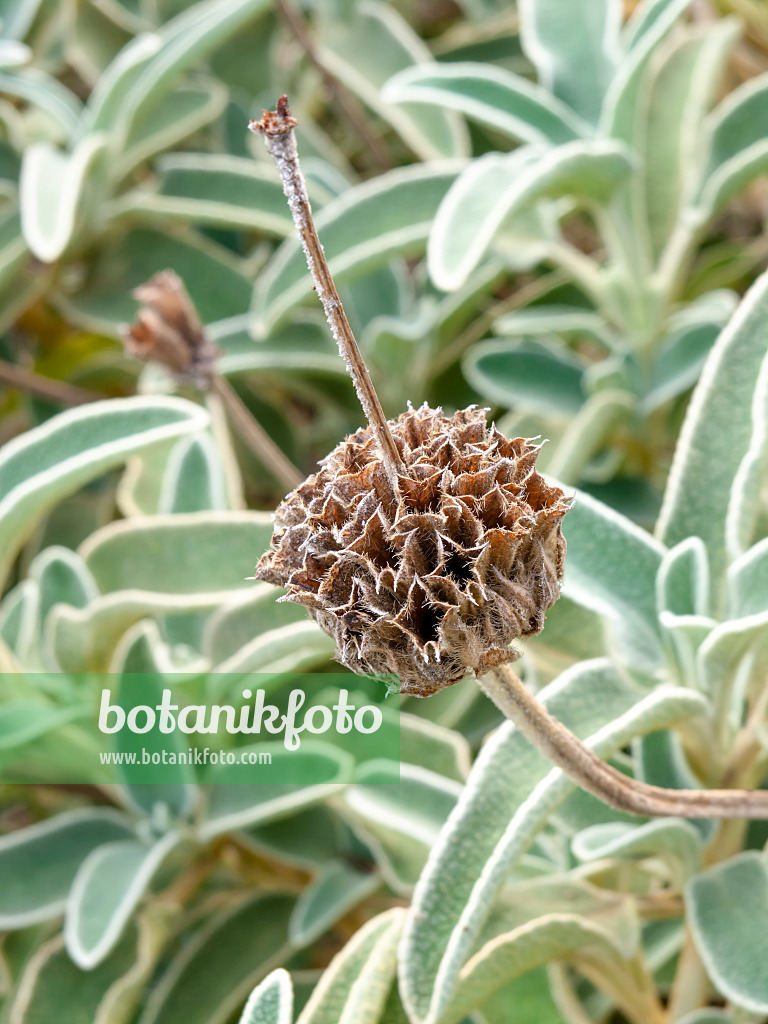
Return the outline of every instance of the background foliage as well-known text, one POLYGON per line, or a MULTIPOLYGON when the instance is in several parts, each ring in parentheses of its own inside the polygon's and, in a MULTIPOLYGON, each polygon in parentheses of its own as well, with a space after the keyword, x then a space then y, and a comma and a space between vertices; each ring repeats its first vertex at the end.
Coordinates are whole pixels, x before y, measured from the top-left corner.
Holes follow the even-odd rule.
MULTIPOLYGON (((389 698, 384 715, 401 722, 401 760, 355 769, 354 752, 316 751, 313 785, 206 790, 183 776, 170 788, 46 785, 78 761, 96 696, 87 672, 153 672, 161 683, 208 695, 221 674, 258 671, 277 700, 304 670, 340 685, 328 637, 271 588, 244 579, 268 543, 281 485, 230 429, 220 402, 124 356, 117 329, 136 312, 132 289, 166 266, 179 273, 221 353, 219 368, 272 438, 303 473, 360 422, 360 409, 317 305, 277 177, 261 144, 245 131, 247 119, 288 91, 321 238, 387 413, 415 404, 487 405, 505 432, 548 437, 540 464, 578 493, 565 525, 569 548, 565 592, 521 662, 526 680, 560 719, 625 773, 665 786, 765 786, 768 767, 768 294, 764 175, 768 170, 768 18, 757 0, 524 0, 275 2, 267 0, 2 0, 0 4, 0 560, 0 761, 29 780, 0 794, 0 1021, 170 1024, 374 1024, 741 1024, 768 1020, 768 866, 763 823, 629 819, 577 791, 498 716, 470 679, 425 701, 389 698)), ((348 675, 347 686, 383 703, 375 684, 348 675)))

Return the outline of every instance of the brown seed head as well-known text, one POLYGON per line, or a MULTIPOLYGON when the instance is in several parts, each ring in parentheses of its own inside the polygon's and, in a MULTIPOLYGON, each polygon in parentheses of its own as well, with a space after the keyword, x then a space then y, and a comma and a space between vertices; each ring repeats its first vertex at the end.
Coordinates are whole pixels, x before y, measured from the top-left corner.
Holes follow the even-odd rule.
POLYGON ((203 388, 207 388, 219 351, 207 336, 183 283, 173 270, 165 270, 156 274, 147 282, 134 289, 133 295, 142 305, 133 324, 121 327, 121 333, 127 354, 145 360, 158 362, 167 368, 180 383, 194 383, 203 388))
POLYGON ((449 418, 425 406, 403 414, 389 425, 406 470, 399 478, 399 496, 394 496, 370 427, 353 434, 325 459, 320 469, 280 503, 272 544, 256 568, 255 578, 288 588, 285 599, 302 604, 337 644, 337 658, 354 672, 399 675, 402 692, 424 697, 459 680, 470 670, 478 673, 521 656, 513 641, 540 632, 546 612, 558 598, 566 548, 560 525, 569 505, 562 490, 547 485, 533 465, 540 447, 527 439, 508 440, 486 421, 485 411, 471 407, 449 418))

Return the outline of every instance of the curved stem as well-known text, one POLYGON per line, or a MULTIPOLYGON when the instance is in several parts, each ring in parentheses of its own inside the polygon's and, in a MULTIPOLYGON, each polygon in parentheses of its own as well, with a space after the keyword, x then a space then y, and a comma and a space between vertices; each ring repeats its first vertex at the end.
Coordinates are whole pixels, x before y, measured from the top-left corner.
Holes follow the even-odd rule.
POLYGON ((398 474, 403 474, 405 469, 379 400, 333 281, 312 217, 305 181, 299 164, 297 148, 293 130, 297 122, 290 114, 286 95, 278 100, 276 112, 265 112, 261 120, 249 122, 249 129, 255 134, 263 136, 267 147, 276 163, 296 228, 302 243, 309 268, 329 325, 354 384, 359 399, 374 435, 394 494, 398 495, 398 474))
POLYGON ((613 808, 630 814, 652 817, 681 816, 691 818, 747 818, 768 819, 768 791, 726 790, 669 790, 629 778, 603 761, 553 716, 527 689, 509 665, 503 665, 478 679, 480 686, 503 713, 534 746, 582 788, 613 808))

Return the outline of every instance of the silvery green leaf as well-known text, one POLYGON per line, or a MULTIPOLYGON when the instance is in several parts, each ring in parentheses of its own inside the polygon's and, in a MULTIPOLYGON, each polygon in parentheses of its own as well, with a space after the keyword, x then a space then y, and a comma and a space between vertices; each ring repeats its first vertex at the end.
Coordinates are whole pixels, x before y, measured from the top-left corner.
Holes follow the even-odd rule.
POLYGON ((278 602, 284 591, 267 584, 256 583, 245 593, 235 596, 223 603, 208 619, 202 640, 202 649, 215 665, 237 653, 242 647, 257 637, 295 622, 305 622, 307 617, 305 609, 290 602, 278 602))
POLYGON ((670 862, 675 884, 680 886, 701 868, 702 840, 699 831, 686 820, 662 819, 639 825, 620 823, 595 825, 578 833, 571 845, 576 857, 583 862, 595 861, 604 858, 637 859, 659 857, 670 862))
POLYGON ((728 608, 732 619, 759 614, 768 610, 768 538, 765 538, 736 559, 729 568, 727 576, 729 596, 728 608))
POLYGON ((739 726, 742 713, 741 706, 731 707, 730 700, 735 699, 740 706, 740 694, 736 693, 731 697, 740 664, 754 644, 768 636, 768 607, 760 612, 718 624, 702 641, 698 651, 696 660, 699 683, 704 692, 711 694, 719 703, 718 718, 722 719, 728 716, 734 729, 739 726))
POLYGON ((691 199, 691 191, 700 173, 702 125, 720 82, 726 62, 740 32, 740 24, 734 19, 723 19, 712 24, 694 27, 670 40, 670 44, 659 51, 658 59, 652 68, 643 118, 643 128, 638 130, 638 142, 645 172, 642 178, 644 206, 654 257, 661 256, 680 218, 682 208, 691 199))
POLYGON ((41 625, 44 624, 50 611, 56 604, 63 603, 75 608, 82 608, 100 595, 95 581, 83 561, 75 552, 61 546, 53 545, 43 550, 34 560, 30 567, 29 578, 36 581, 40 589, 40 600, 39 613, 41 625))
MULTIPOLYGON (((416 255, 423 252, 433 217, 448 188, 463 164, 457 161, 439 161, 420 166, 402 168, 387 172, 368 182, 355 186, 327 205, 316 218, 316 226, 323 243, 331 271, 338 285, 361 275, 367 270, 385 265, 392 256, 416 255)), ((312 295, 312 282, 301 246, 290 238, 280 248, 260 276, 254 295, 254 307, 257 319, 256 328, 262 337, 295 306, 312 295)))
POLYGON ((20 216, 15 204, 9 206, 0 217, 0 285, 11 284, 18 271, 21 270, 29 255, 29 249, 22 233, 20 216))
POLYGON ((424 64, 432 60, 429 48, 410 27, 396 9, 370 0, 359 1, 333 15, 333 6, 321 8, 317 37, 325 57, 339 79, 381 117, 390 123, 410 148, 423 160, 467 156, 469 146, 465 126, 449 108, 425 110, 421 104, 393 104, 381 95, 381 86, 395 74, 416 64, 424 64))
POLYGON ((402 762, 423 767, 447 778, 463 782, 469 774, 471 759, 470 749, 467 740, 457 731, 402 710, 398 716, 400 735, 400 758, 402 762))
POLYGON ((20 928, 61 915, 65 907, 70 887, 81 863, 93 850, 105 843, 135 838, 135 832, 128 817, 116 811, 101 809, 86 809, 63 813, 42 822, 0 837, 0 870, 4 879, 0 897, 0 926, 7 929, 20 928))
POLYGON ((160 176, 158 190, 137 189, 122 197, 113 207, 114 215, 138 215, 150 219, 221 225, 242 229, 249 228, 281 238, 293 234, 293 224, 280 183, 272 169, 245 158, 211 154, 175 153, 159 159, 157 166, 160 176))
POLYGON ((764 325, 768 314, 768 275, 763 275, 751 288, 728 325, 721 333, 708 358, 690 403, 678 442, 656 530, 657 536, 670 547, 690 536, 700 536, 707 549, 714 588, 718 587, 727 563, 726 526, 731 491, 740 463, 751 447, 753 427, 751 401, 765 355, 764 325))
POLYGON ((620 0, 589 0, 584 4, 563 6, 555 0, 519 0, 521 42, 526 54, 535 66, 539 84, 592 125, 599 121, 604 95, 622 55, 618 37, 623 14, 620 0))
POLYGON ((331 961, 295 1024, 377 1024, 386 1001, 396 972, 397 944, 404 916, 403 910, 398 907, 387 911, 367 922, 331 961))
POLYGON ((722 323, 710 322, 692 323, 671 332, 663 338, 654 358, 649 387, 641 402, 641 409, 647 415, 692 387, 699 379, 702 369, 722 327, 722 323))
POLYGON ((696 946, 709 976, 718 990, 730 1001, 755 1013, 762 1015, 768 1012, 768 977, 765 971, 765 964, 768 957, 768 871, 764 855, 749 850, 715 866, 691 879, 686 889, 686 911, 696 946))
POLYGON ((768 478, 768 353, 761 364, 754 391, 752 405, 752 437, 748 448, 742 458, 733 481, 726 518, 726 544, 730 558, 736 558, 756 540, 757 526, 761 512, 763 489, 768 478))
POLYGON ((32 22, 41 4, 41 0, 4 0, 0 6, 0 30, 3 39, 12 40, 20 40, 25 38, 32 22))
POLYGON ((484 397, 504 407, 531 409, 543 415, 558 417, 572 417, 578 413, 584 402, 583 376, 586 363, 562 347, 543 341, 512 341, 501 339, 473 345, 461 365, 470 384, 484 397))
POLYGON ((302 670, 307 671, 313 666, 328 662, 335 654, 335 643, 315 622, 305 617, 303 621, 290 622, 286 625, 274 628, 260 636, 256 636, 226 659, 216 664, 216 672, 221 674, 251 672, 275 675, 302 670))
POLYGON ((706 126, 710 147, 708 163, 701 178, 701 188, 696 200, 703 219, 711 217, 716 211, 765 171, 768 166, 768 148, 766 141, 765 103, 768 96, 768 74, 755 77, 733 90, 708 119, 706 126))
POLYGON ((245 590, 251 585, 245 580, 254 563, 266 549, 271 538, 273 526, 269 513, 247 511, 227 512, 205 511, 153 517, 138 517, 109 524, 90 536, 79 551, 103 593, 125 590, 137 590, 161 593, 190 594, 198 592, 245 590))
POLYGON ((715 1008, 710 1007, 703 1009, 695 1010, 679 1019, 678 1024, 733 1024, 734 1019, 729 1012, 715 1008))
POLYGON ((7 593, 0 606, 0 637, 25 666, 34 661, 38 653, 39 639, 39 615, 40 595, 39 586, 36 581, 24 579, 7 593))
POLYGON ((376 872, 358 870, 343 860, 331 860, 326 863, 317 876, 302 892, 296 902, 289 929, 291 940, 300 948, 309 945, 322 935, 337 921, 374 892, 381 886, 381 879, 376 872))
POLYGON ((288 957, 292 951, 287 932, 295 899, 282 893, 255 896, 210 918, 183 946, 170 962, 149 994, 138 1024, 225 1024, 244 1001, 255 984, 288 957))
POLYGON ((610 327, 600 313, 578 307, 555 304, 549 304, 541 306, 532 306, 499 317, 494 323, 493 331, 500 336, 548 335, 557 334, 587 336, 602 344, 605 348, 610 349, 616 345, 617 340, 610 327))
POLYGON ((272 972, 253 990, 246 1003, 238 1024, 292 1024, 293 992, 290 975, 284 969, 280 968, 272 972))
POLYGON ((65 947, 63 936, 58 935, 43 942, 26 961, 9 1012, 14 1024, 46 1024, 55 1018, 62 1018, 68 1007, 76 1006, 76 1013, 91 1024, 115 1024, 122 1014, 133 1010, 136 988, 145 982, 153 966, 152 958, 142 946, 141 929, 131 928, 108 959, 90 971, 81 971, 72 961, 65 947))
POLYGON ((114 133, 120 126, 120 108, 126 92, 136 79, 149 60, 158 53, 162 44, 160 37, 154 33, 141 33, 131 40, 99 78, 90 94, 79 124, 78 138, 87 133, 105 131, 114 133))
MULTIPOLYGON (((162 701, 162 673, 173 673, 174 666, 156 623, 150 620, 138 623, 127 631, 117 646, 109 666, 110 673, 117 677, 113 686, 109 679, 105 682, 110 689, 110 703, 129 713, 131 708, 141 704, 157 707, 162 701)), ((125 801, 135 812, 151 818, 159 815, 162 820, 187 818, 195 807, 198 798, 193 769, 186 763, 167 764, 163 769, 161 782, 157 782, 157 773, 152 772, 148 783, 118 767, 116 777, 125 780, 125 801)), ((165 751, 176 754, 187 750, 187 743, 179 732, 163 733, 156 724, 148 731, 137 735, 129 729, 120 729, 114 736, 112 749, 129 757, 135 753, 138 761, 144 751, 161 754, 165 751)))
POLYGON ((709 570, 706 549, 700 537, 689 537, 665 553, 660 565, 656 582, 657 605, 660 611, 667 610, 678 616, 707 615, 710 609, 709 570))
POLYGON ((424 768, 409 764, 382 761, 365 764, 357 772, 356 783, 345 791, 341 810, 373 853, 387 881, 397 891, 407 891, 417 880, 430 850, 461 792, 460 784, 424 768))
POLYGON ((655 595, 655 581, 665 551, 664 547, 628 519, 583 492, 577 492, 573 506, 563 521, 563 530, 568 546, 563 593, 573 600, 615 621, 631 622, 642 634, 648 646, 648 655, 651 660, 658 645, 656 637, 658 628, 655 595), (631 574, 626 571, 629 564, 632 568, 631 574))
POLYGON ((55 416, 44 424, 5 444, 0 457, 0 523, 3 531, 4 549, 0 562, 0 576, 6 572, 19 548, 35 528, 38 521, 57 501, 126 460, 128 456, 189 432, 202 429, 207 421, 207 413, 197 405, 178 398, 133 397, 93 403, 55 416))
MULTIPOLYGON (((529 745, 508 722, 483 746, 456 808, 431 851, 430 858, 416 889, 401 948, 401 995, 413 1021, 436 1024, 453 996, 457 977, 510 869, 529 848, 552 812, 573 790, 574 784, 529 745)), ((636 735, 664 727, 707 708, 705 700, 686 690, 662 687, 639 699, 639 692, 626 684, 607 659, 580 663, 542 691, 540 697, 554 716, 587 742, 601 757, 609 756, 636 735)))
POLYGON ((309 374, 348 379, 345 365, 325 324, 313 319, 298 319, 270 332, 255 344, 249 330, 251 318, 247 316, 235 317, 209 325, 208 332, 221 351, 218 367, 222 374, 227 375, 262 371, 280 376, 281 388, 295 384, 298 371, 302 371, 302 378, 309 374))
POLYGON ((621 61, 605 96, 600 126, 602 134, 631 143, 634 141, 638 112, 638 104, 643 94, 648 66, 658 47, 684 13, 692 0, 648 0, 638 8, 627 28, 627 54, 621 61))
POLYGON ((119 941, 132 914, 163 860, 180 841, 180 834, 171 832, 150 847, 136 840, 125 840, 103 844, 83 861, 75 877, 68 900, 64 933, 68 952, 75 964, 83 970, 91 970, 108 956, 119 941))
POLYGON ((218 117, 226 107, 228 95, 222 84, 214 80, 196 79, 194 85, 179 87, 158 106, 150 110, 146 116, 134 122, 130 132, 124 142, 124 150, 113 169, 114 180, 121 180, 140 164, 181 141, 218 117))
POLYGON ((591 460, 620 430, 630 419, 637 405, 635 396, 627 391, 616 388, 606 388, 597 391, 588 398, 570 422, 562 438, 548 455, 546 471, 570 486, 579 479, 591 460))
MULTIPOLYGON (((0 68, 4 69, 16 67, 28 63, 32 55, 30 48, 26 45, 14 39, 0 38, 0 68)), ((4 20, 3 18, 3 28, 5 28, 4 20)))
POLYGON ((227 509, 226 483, 220 455, 209 433, 205 432, 183 439, 175 445, 168 457, 158 503, 159 514, 191 513, 209 511, 223 511, 227 509))
POLYGON ((428 246, 428 265, 433 282, 442 290, 449 291, 461 286, 483 257, 503 222, 543 199, 572 198, 578 201, 607 202, 613 192, 634 170, 631 156, 624 146, 609 141, 568 142, 551 150, 522 148, 510 154, 489 153, 473 161, 450 188, 437 211, 428 246))
POLYGON ((55 293, 53 300, 68 321, 93 331, 117 338, 119 325, 133 321, 138 305, 130 291, 160 270, 173 267, 183 281, 204 323, 241 315, 247 311, 252 293, 252 284, 231 252, 192 232, 181 234, 145 227, 136 228, 108 239, 94 258, 91 281, 77 292, 70 294, 55 293))
POLYGON ((390 102, 410 102, 435 105, 455 110, 518 141, 541 144, 559 144, 577 139, 589 133, 588 127, 566 106, 553 97, 549 92, 519 75, 491 65, 458 62, 444 65, 427 64, 402 71, 389 80, 383 90, 383 97, 390 102))
POLYGON ((62 141, 74 138, 77 133, 82 112, 82 105, 75 95, 55 78, 35 67, 22 67, 12 70, 0 72, 0 93, 10 94, 36 106, 50 118, 54 132, 62 141))
POLYGON ((53 263, 62 256, 78 230, 86 208, 96 198, 88 191, 94 187, 94 179, 103 173, 106 154, 106 135, 87 135, 68 156, 44 142, 33 143, 24 154, 20 182, 20 205, 22 230, 27 244, 34 255, 44 263, 53 263))
POLYGON ((256 745, 248 749, 255 751, 270 751, 272 765, 281 764, 279 771, 282 778, 294 776, 297 781, 292 782, 243 784, 239 766, 217 765, 210 773, 208 780, 212 786, 204 822, 198 827, 198 835, 204 841, 224 832, 277 820, 291 813, 323 801, 351 781, 355 761, 343 751, 329 745, 304 741, 300 749, 292 751, 278 747, 275 743, 256 745))
POLYGON ((0 706, 0 751, 12 750, 56 730, 71 722, 92 717, 92 710, 90 706, 83 704, 62 707, 39 700, 11 700, 7 699, 0 706))
POLYGON ((449 1006, 440 1016, 440 1024, 456 1024, 471 1010, 480 1006, 490 994, 517 976, 548 962, 578 958, 582 953, 621 970, 622 961, 635 954, 639 938, 636 912, 631 900, 602 893, 583 883, 544 877, 507 889, 496 905, 475 952, 460 972, 456 994, 449 1006))
POLYGON ((207 0, 183 11, 158 31, 162 46, 144 65, 125 91, 119 110, 126 137, 135 123, 139 122, 164 101, 184 72, 193 67, 252 20, 263 16, 268 8, 267 0, 207 0))

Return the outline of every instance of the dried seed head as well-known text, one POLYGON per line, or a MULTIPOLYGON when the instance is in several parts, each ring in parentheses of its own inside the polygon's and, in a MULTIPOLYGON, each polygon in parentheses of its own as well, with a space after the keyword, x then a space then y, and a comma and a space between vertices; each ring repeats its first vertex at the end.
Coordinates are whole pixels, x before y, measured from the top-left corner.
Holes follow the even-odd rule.
POLYGON ((161 363, 181 383, 192 383, 204 389, 208 386, 219 352, 207 336, 182 281, 173 270, 165 270, 156 274, 147 282, 134 289, 134 297, 142 304, 134 324, 121 327, 121 334, 128 354, 141 359, 161 363))
POLYGON ((352 435, 326 458, 318 471, 281 502, 272 544, 256 568, 255 578, 288 588, 285 599, 304 605, 336 643, 338 660, 355 672, 399 675, 402 692, 424 696, 458 681, 470 670, 478 673, 521 656, 513 641, 540 632, 546 612, 558 598, 565 552, 560 523, 569 506, 561 489, 548 486, 533 466, 540 447, 526 439, 508 440, 486 422, 485 411, 471 407, 449 418, 427 407, 411 409, 389 425, 404 466, 395 498, 370 426, 352 435))

